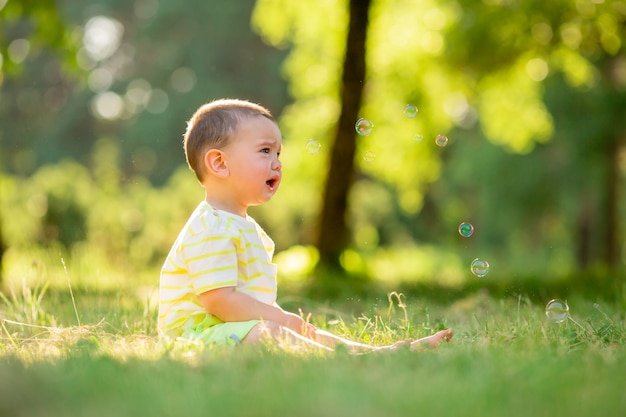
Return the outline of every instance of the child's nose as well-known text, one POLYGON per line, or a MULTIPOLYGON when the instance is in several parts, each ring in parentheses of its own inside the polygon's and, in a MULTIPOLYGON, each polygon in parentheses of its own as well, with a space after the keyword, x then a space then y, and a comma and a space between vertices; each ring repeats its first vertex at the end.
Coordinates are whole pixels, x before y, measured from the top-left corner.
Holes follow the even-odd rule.
POLYGON ((279 171, 282 169, 282 162, 280 160, 276 159, 275 158, 272 169, 279 171))

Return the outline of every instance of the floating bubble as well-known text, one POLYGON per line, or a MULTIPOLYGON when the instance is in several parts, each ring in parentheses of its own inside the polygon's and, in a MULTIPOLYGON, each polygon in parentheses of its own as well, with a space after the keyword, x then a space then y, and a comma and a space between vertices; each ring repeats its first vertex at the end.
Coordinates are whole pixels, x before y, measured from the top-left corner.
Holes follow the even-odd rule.
POLYGON ((465 222, 464 222, 459 225, 458 230, 460 235, 464 237, 471 237, 474 231, 474 228, 472 224, 465 222))
POLYGON ((364 118, 360 118, 356 123, 355 125, 355 129, 358 134, 362 136, 366 136, 372 133, 374 126, 373 122, 369 120, 364 118))
POLYGON ((444 135, 438 135, 435 140, 436 145, 440 147, 444 147, 446 146, 448 142, 448 138, 444 135))
POLYGON ((371 163, 372 162, 376 159, 376 155, 374 152, 370 151, 366 151, 364 154, 363 158, 365 162, 371 163))
POLYGON ((308 153, 312 153, 314 154, 319 152, 321 148, 321 144, 317 141, 313 139, 309 139, 305 145, 305 149, 308 153))
POLYGON ((472 273, 476 276, 480 278, 486 276, 489 271, 489 264, 487 261, 476 258, 471 262, 471 266, 470 268, 472 273))
POLYGON ((569 314, 569 307, 566 302, 558 299, 552 299, 546 306, 545 313, 548 319, 555 323, 560 323, 566 320, 569 314))
POLYGON ((412 118, 416 117, 417 113, 418 113, 418 109, 416 106, 409 104, 408 104, 405 106, 404 113, 407 117, 412 118))
POLYGON ((418 143, 421 143, 423 141, 424 135, 418 133, 414 135, 413 140, 418 143))

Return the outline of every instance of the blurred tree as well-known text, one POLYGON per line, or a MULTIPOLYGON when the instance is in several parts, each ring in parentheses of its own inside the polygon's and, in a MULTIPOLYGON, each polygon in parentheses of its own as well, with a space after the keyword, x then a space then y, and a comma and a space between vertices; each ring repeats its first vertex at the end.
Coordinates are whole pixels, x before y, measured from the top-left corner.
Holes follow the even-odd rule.
MULTIPOLYGON (((278 69, 285 52, 264 45, 249 27, 253 0, 224 3, 217 1, 160 2, 156 0, 88 0, 77 7, 73 1, 61 0, 53 2, 0 0, 0 164, 5 172, 24 176, 31 175, 41 167, 71 158, 90 168, 98 167, 91 157, 101 138, 109 138, 119 149, 118 168, 120 182, 140 181, 142 176, 148 177, 154 184, 163 185, 177 168, 185 163, 181 143, 186 121, 200 104, 221 97, 240 97, 263 103, 278 116, 289 99, 278 69), (70 68, 80 76, 67 75, 70 68)), ((68 242, 84 234, 79 230, 65 230, 58 223, 49 229, 63 230, 68 242)), ((60 221, 62 213, 50 213, 47 218, 52 223, 60 221)), ((77 222, 72 228, 80 228, 82 222, 77 222)))
MULTIPOLYGON (((249 28, 250 13, 254 2, 250 0, 227 3, 196 0, 182 4, 144 0, 134 2, 90 0, 76 8, 73 2, 61 0, 46 6, 80 28, 73 36, 79 47, 73 58, 85 75, 80 83, 66 77, 63 69, 47 50, 31 51, 23 57, 22 78, 7 80, 2 89, 3 99, 0 103, 0 115, 10 122, 3 124, 2 161, 7 171, 30 175, 37 167, 71 157, 87 165, 94 144, 101 136, 113 136, 120 145, 122 170, 125 178, 140 175, 148 176, 154 183, 163 184, 175 169, 185 161, 180 147, 186 121, 200 104, 219 97, 234 96, 261 102, 278 115, 288 100, 278 69, 284 53, 263 44, 249 28)), ((53 13, 46 9, 40 13, 53 13)))
MULTIPOLYGON (((56 3, 33 0, 12 1, 4 0, 0 2, 0 92, 2 92, 5 81, 8 77, 19 77, 23 72, 27 56, 39 53, 50 46, 60 58, 61 64, 70 70, 75 69, 75 54, 77 50, 76 39, 73 35, 73 28, 59 16, 56 3)), ((0 208, 0 283, 2 282, 3 266, 3 256, 7 248, 2 233, 3 212, 0 208)), ((8 141, 7 133, 4 128, 11 123, 13 113, 3 114, 2 121, 3 127, 0 131, 0 144, 8 141)), ((5 146, 0 146, 0 152, 4 158, 0 158, 0 175, 4 169, 8 160, 6 156, 13 157, 5 146)), ((24 102, 24 107, 29 107, 31 103, 24 102)))
MULTIPOLYGON (((459 68, 476 88, 481 125, 487 137, 493 141, 523 152, 531 149, 522 132, 532 133, 533 127, 553 125, 552 138, 562 143, 570 164, 560 164, 559 183, 555 185, 560 193, 577 202, 577 225, 571 228, 577 231, 577 259, 581 268, 601 263, 612 268, 619 267, 620 238, 619 192, 620 188, 619 156, 626 136, 626 56, 623 45, 626 40, 626 6, 623 2, 610 0, 585 1, 523 2, 494 0, 459 5, 460 22, 448 32, 447 62, 453 68, 459 68), (538 111, 544 113, 549 110, 550 118, 538 117, 538 111), (494 83, 507 84, 506 88, 494 89, 494 83)), ((548 129, 527 137, 547 138, 548 129)))
MULTIPOLYGON (((618 155, 623 152, 625 113, 623 102, 626 76, 624 51, 626 7, 618 0, 573 0, 542 1, 492 0, 461 2, 448 0, 398 1, 375 0, 370 9, 363 100, 359 115, 375 122, 373 134, 357 139, 355 164, 343 160, 345 178, 355 178, 350 169, 356 168, 359 187, 344 188, 345 182, 325 181, 328 175, 315 160, 335 146, 332 134, 341 114, 341 65, 346 55, 348 1, 336 0, 295 4, 282 0, 258 0, 252 22, 267 42, 277 46, 293 45, 284 67, 295 100, 281 120, 287 138, 312 138, 323 146, 313 156, 300 146, 296 155, 285 154, 285 167, 298 166, 299 187, 325 186, 348 196, 347 213, 336 205, 334 216, 347 219, 352 228, 352 243, 340 238, 331 244, 334 252, 354 246, 361 251, 383 244, 409 245, 417 238, 426 236, 442 243, 440 224, 447 231, 471 213, 495 213, 496 217, 485 216, 484 243, 494 251, 507 250, 522 259, 540 247, 539 236, 568 247, 571 238, 578 239, 578 254, 569 257, 584 264, 617 265, 620 234, 618 193, 623 170, 618 170, 618 155), (441 173, 456 175, 469 186, 482 177, 478 198, 446 200, 449 186, 441 173), (474 148, 494 155, 488 164, 482 153, 458 154, 470 144, 485 139, 503 149, 499 151, 475 144, 474 148), (449 135, 449 145, 441 149, 433 144, 437 134, 449 135), (534 238, 521 239, 530 232, 522 219, 534 219, 532 230, 540 230, 534 238), (415 105, 419 114, 402 114, 406 105, 415 105), (467 162, 450 166, 441 164, 453 157, 467 162), (531 161, 548 164, 542 172, 531 161), (502 198, 502 190, 512 196, 517 198, 502 198), (558 141, 554 147, 546 145, 551 139, 558 141), (578 238, 571 232, 581 230, 578 238)), ((307 195, 299 202, 303 208, 314 205, 315 199, 307 195)), ((339 161, 330 156, 331 168, 339 161)), ((353 261, 341 257, 344 266, 353 261)))

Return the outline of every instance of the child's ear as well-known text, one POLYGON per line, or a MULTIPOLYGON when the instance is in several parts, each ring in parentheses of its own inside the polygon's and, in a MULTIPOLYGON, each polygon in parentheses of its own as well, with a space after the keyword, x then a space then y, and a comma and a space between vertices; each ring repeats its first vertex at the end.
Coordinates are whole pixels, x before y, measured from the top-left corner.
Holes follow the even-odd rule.
POLYGON ((204 163, 207 171, 213 175, 220 177, 225 177, 229 175, 229 171, 225 159, 225 155, 221 150, 217 149, 212 149, 207 151, 204 157, 204 163))

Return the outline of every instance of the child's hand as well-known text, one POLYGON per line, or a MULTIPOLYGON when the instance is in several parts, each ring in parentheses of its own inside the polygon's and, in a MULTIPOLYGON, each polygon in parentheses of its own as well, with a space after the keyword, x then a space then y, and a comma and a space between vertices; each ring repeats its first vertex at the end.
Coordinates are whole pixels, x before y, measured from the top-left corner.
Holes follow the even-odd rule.
POLYGON ((316 327, 311 324, 307 322, 300 316, 289 312, 285 312, 286 322, 285 320, 284 326, 288 328, 299 334, 308 338, 315 339, 316 327))

